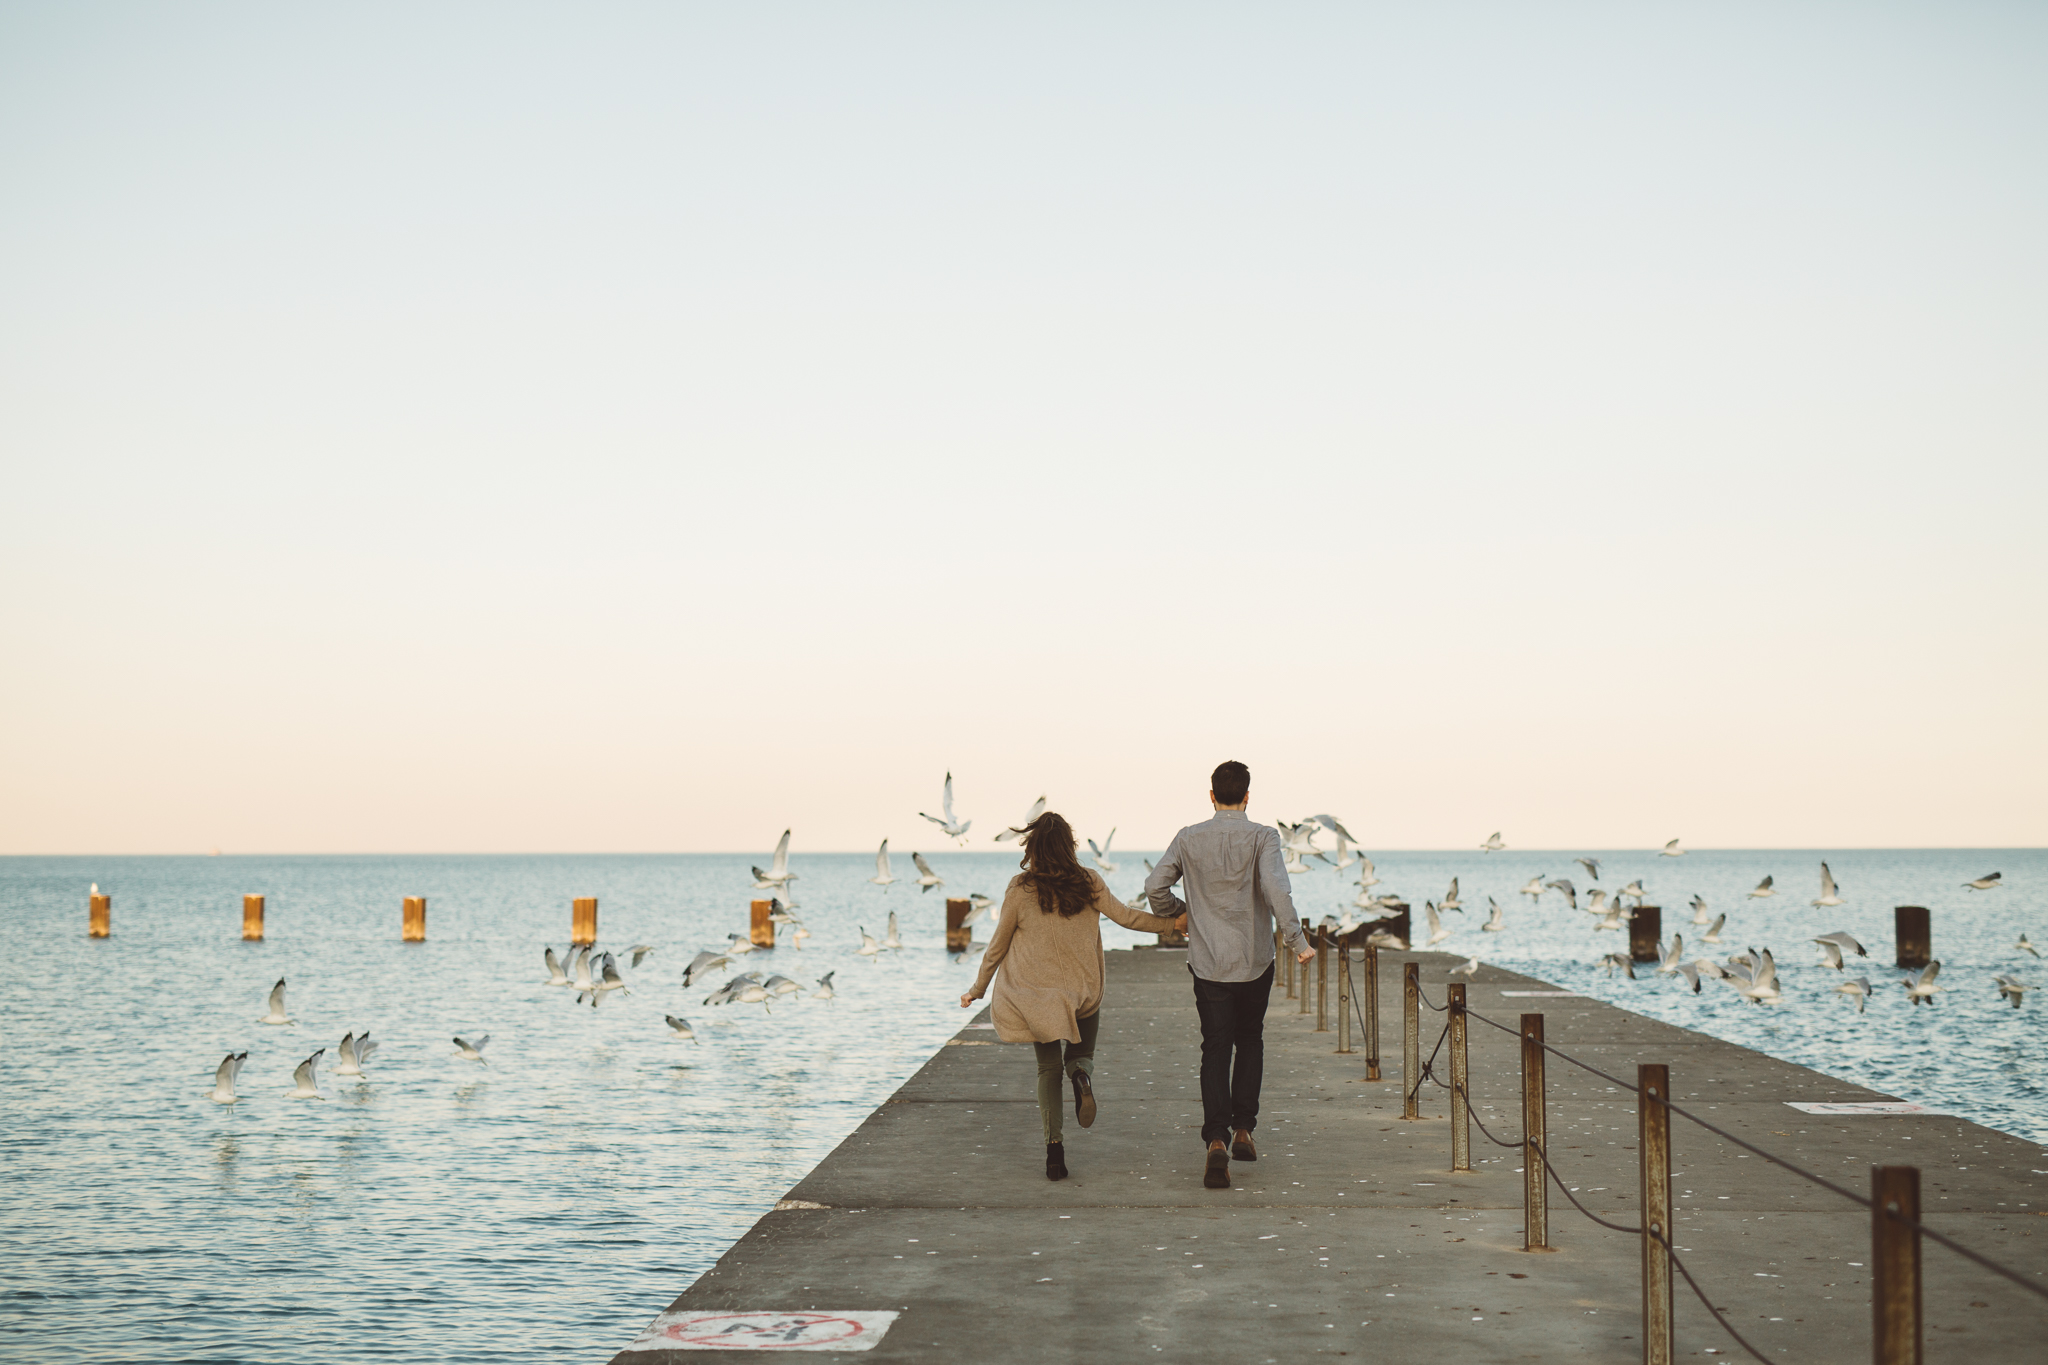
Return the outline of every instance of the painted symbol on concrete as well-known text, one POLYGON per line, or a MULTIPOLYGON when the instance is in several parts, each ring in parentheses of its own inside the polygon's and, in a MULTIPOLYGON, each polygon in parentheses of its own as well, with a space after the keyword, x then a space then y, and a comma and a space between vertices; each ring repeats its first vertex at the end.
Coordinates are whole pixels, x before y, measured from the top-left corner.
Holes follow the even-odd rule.
POLYGON ((663 1313, 626 1350, 799 1350, 866 1351, 879 1341, 897 1314, 893 1311, 805 1312, 663 1313))
POLYGON ((1909 1102, 1786 1102, 1788 1106, 1807 1113, 1830 1115, 1928 1115, 1945 1116, 1949 1111, 1909 1102))

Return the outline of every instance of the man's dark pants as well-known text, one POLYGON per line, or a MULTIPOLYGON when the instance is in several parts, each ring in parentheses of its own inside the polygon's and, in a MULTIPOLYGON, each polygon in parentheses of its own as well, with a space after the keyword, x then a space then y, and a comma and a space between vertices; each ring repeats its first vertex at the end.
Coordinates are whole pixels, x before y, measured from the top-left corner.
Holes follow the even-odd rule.
POLYGON ((1202 1036, 1200 1083, 1204 1114, 1202 1141, 1230 1140, 1233 1129, 1253 1130, 1256 1124, 1263 1069, 1263 1025, 1275 971, 1271 964, 1257 979, 1239 982, 1220 982, 1194 977, 1194 990, 1202 1036))

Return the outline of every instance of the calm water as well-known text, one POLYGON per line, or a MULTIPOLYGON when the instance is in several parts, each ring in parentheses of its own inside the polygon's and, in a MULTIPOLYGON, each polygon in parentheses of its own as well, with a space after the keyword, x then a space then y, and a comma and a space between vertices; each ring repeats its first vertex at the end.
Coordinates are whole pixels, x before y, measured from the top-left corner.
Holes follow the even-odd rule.
MULTIPOLYGON (((678 980, 690 954, 745 926, 747 856, 66 859, 0 859, 0 910, 21 953, 1 990, 0 1357, 25 1360, 305 1362, 602 1360, 714 1259, 958 1027, 957 994, 973 970, 942 953, 942 896, 871 887, 867 855, 800 855, 798 893, 814 937, 804 951, 777 950, 771 968, 810 983, 836 969, 837 1000, 706 1009, 678 980), (571 897, 600 897, 602 945, 655 944, 628 997, 590 1011, 543 982, 540 945, 565 943, 571 897), (284 1100, 292 1068, 308 1053, 365 1027, 383 1041, 363 1082, 322 1074, 323 1102, 284 1100), (875 963, 854 956, 859 923, 879 932, 889 907, 900 911, 905 950, 875 963), (114 895, 114 939, 85 940, 85 888, 92 880, 114 895), (235 1106, 203 1098, 221 1054, 249 1051, 235 1106), (396 943, 402 896, 430 897, 430 943, 396 943), (269 896, 267 942, 238 942, 242 893, 269 896), (292 1027, 256 1024, 276 977, 289 978, 292 1027), (490 1033, 488 1068, 454 1056, 455 1034, 490 1033), (670 1042, 664 1012, 689 1016, 703 1044, 670 1042)), ((1990 970, 2048 981, 2034 960, 2007 949, 2022 930, 2040 935, 2048 854, 1925 851, 1828 854, 1849 905, 1812 911, 1820 854, 1703 852, 1678 860, 1611 854, 1600 885, 1641 877, 1691 944, 1684 901, 1696 891, 1732 914, 1720 956, 1750 945, 1775 949, 1788 1001, 1754 1008, 1713 983, 1697 998, 1669 979, 1608 980, 1591 964, 1621 942, 1552 895, 1534 909, 1514 890, 1536 871, 1587 880, 1565 855, 1389 854, 1377 860, 1384 887, 1421 904, 1459 875, 1468 910, 1445 945, 2037 1139, 2048 1139, 2041 999, 2016 1012, 1996 1000, 1990 970), (1928 904, 1949 993, 1935 1009, 1909 1010, 1889 963, 1891 905, 1928 904), (1876 998, 1860 1019, 1805 938, 1844 927, 1866 941, 1876 998), (1479 934, 1489 892, 1509 908, 1507 933, 1479 934), (1986 896, 1957 883, 1997 868, 2011 885, 1986 896), (1740 903, 1764 872, 1779 877, 1776 901, 1740 903)), ((932 855, 951 892, 998 892, 1014 854, 932 855)), ((1296 880, 1301 908, 1317 914, 1350 899, 1354 874, 1322 870, 1296 880)), ((1143 866, 1130 854, 1112 885, 1134 891, 1143 866)), ((1105 925, 1112 945, 1139 938, 1105 925)))

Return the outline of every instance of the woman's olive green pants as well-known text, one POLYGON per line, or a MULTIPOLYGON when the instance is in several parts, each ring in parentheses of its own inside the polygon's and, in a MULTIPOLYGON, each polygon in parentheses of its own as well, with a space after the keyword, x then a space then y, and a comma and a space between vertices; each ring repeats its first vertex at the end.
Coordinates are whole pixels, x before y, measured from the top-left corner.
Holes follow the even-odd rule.
POLYGON ((1066 1083, 1068 1076, 1075 1071, 1091 1075, 1099 1022, 1099 1013, 1078 1019, 1079 1043, 1060 1041, 1034 1043, 1037 1063, 1037 1098, 1045 1144, 1062 1142, 1066 1083))

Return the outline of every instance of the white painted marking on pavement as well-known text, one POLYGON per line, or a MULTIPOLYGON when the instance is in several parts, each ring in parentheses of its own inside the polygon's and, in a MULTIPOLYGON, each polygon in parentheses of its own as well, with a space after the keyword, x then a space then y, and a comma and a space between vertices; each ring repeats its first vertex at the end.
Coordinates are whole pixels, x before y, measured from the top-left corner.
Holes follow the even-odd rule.
POLYGON ((631 1351, 660 1350, 752 1350, 867 1351, 882 1339, 898 1312, 865 1310, 840 1312, 688 1312, 660 1314, 643 1334, 624 1349, 631 1351))

